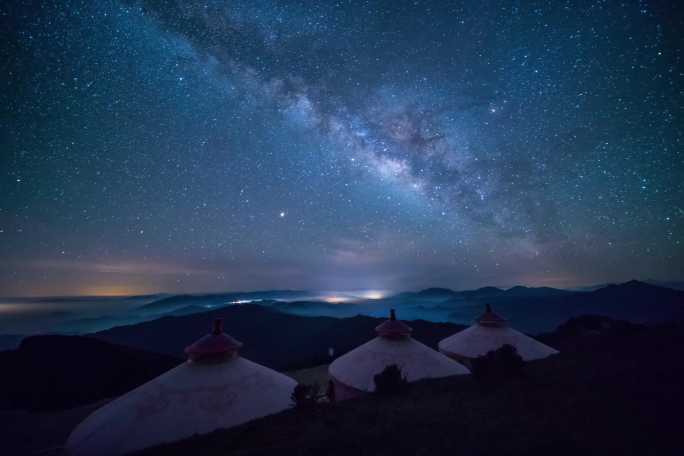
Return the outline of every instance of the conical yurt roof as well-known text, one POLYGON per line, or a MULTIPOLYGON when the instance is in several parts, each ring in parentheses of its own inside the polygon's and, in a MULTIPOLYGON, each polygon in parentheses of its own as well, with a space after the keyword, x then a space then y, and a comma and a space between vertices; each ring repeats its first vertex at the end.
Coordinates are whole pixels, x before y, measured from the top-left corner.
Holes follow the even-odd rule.
POLYGON ((417 341, 410 336, 411 328, 397 319, 392 309, 390 318, 376 328, 377 337, 347 353, 336 360, 329 366, 329 374, 337 381, 361 391, 371 392, 375 390, 374 376, 380 373, 388 366, 394 364, 400 367, 409 382, 415 381, 425 378, 436 378, 457 375, 470 374, 468 369, 435 350, 417 341))
POLYGON ((242 344, 223 332, 220 320, 215 323, 213 332, 202 338, 187 348, 188 361, 101 407, 79 424, 69 437, 66 445, 68 453, 73 456, 88 455, 120 455, 158 444, 173 441, 222 428, 228 428, 267 415, 279 412, 291 406, 291 394, 297 384, 294 380, 284 375, 239 356, 238 351, 242 344))
POLYGON ((496 313, 487 305, 485 311, 472 326, 440 341, 438 345, 441 352, 449 356, 457 358, 475 358, 497 349, 506 344, 514 346, 521 357, 526 361, 541 359, 557 353, 558 351, 512 328, 505 319, 496 313))

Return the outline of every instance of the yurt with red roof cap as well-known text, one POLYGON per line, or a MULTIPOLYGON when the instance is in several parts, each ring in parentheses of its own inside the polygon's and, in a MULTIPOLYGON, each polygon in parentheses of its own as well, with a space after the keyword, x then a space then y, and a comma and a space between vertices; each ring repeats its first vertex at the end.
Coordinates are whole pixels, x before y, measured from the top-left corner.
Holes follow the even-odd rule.
POLYGON ((291 406, 291 395, 297 383, 289 377, 239 356, 238 351, 243 344, 223 332, 221 320, 216 320, 212 332, 185 349, 188 361, 103 406, 80 423, 69 437, 66 446, 69 455, 118 455, 132 452, 151 446, 209 432, 221 428, 228 428, 267 415, 279 412, 291 406))
POLYGON ((356 397, 375 390, 374 377, 390 365, 397 365, 409 382, 427 378, 436 378, 459 375, 470 374, 467 368, 435 350, 411 338, 412 329, 404 323, 396 319, 395 312, 391 310, 390 319, 376 327, 377 337, 336 359, 329 367, 329 373, 334 386, 336 401, 356 397))
POLYGON ((507 320, 492 310, 488 303, 485 312, 477 319, 473 325, 439 342, 438 346, 440 351, 449 357, 468 364, 469 360, 484 355, 490 351, 496 350, 506 344, 513 346, 524 361, 528 361, 545 358, 558 352, 558 351, 510 327, 507 320))

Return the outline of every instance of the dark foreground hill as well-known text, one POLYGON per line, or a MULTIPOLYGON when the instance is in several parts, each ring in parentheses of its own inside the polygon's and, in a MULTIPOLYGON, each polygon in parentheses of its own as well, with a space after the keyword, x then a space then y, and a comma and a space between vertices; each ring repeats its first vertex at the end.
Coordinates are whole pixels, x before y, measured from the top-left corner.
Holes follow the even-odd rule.
POLYGON ((116 397, 146 382, 178 364, 182 360, 167 355, 152 353, 112 344, 91 338, 75 336, 34 336, 23 340, 18 349, 0 352, 0 410, 7 409, 39 410, 68 408, 107 398, 116 397))
MULTIPOLYGON (((223 318, 226 331, 245 344, 240 353, 254 361, 279 370, 286 370, 326 363, 330 361, 329 348, 333 348, 337 356, 375 337, 374 328, 383 320, 364 316, 348 318, 316 317, 303 317, 279 312, 270 308, 254 304, 231 306, 212 311, 182 316, 171 316, 135 325, 119 327, 93 334, 96 338, 110 342, 174 356, 182 356, 184 348, 208 332, 214 318, 223 318)), ((410 322, 415 339, 435 348, 440 340, 460 330, 463 326, 447 323, 437 323, 418 320, 410 322)))
POLYGON ((523 376, 494 386, 483 387, 470 377, 426 381, 415 384, 403 395, 392 398, 365 397, 361 399, 307 409, 291 410, 234 428, 151 449, 142 454, 149 455, 295 454, 300 455, 340 454, 394 455, 401 454, 517 455, 682 454, 680 411, 684 405, 684 361, 684 326, 680 324, 653 328, 611 323, 597 316, 571 322, 560 334, 550 335, 565 343, 560 355, 525 366, 523 376))

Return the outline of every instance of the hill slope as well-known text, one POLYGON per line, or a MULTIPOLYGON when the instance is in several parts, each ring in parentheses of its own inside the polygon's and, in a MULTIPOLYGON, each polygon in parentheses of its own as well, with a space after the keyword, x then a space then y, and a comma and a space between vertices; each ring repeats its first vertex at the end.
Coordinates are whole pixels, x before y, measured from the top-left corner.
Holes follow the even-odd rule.
POLYGON ((125 347, 86 337, 74 336, 35 336, 24 339, 17 350, 0 352, 0 363, 2 370, 0 377, 0 409, 58 409, 77 406, 106 398, 114 397, 126 392, 155 377, 178 364, 180 359, 165 355, 125 347))
POLYGON ((680 361, 684 345, 684 329, 681 325, 646 329, 629 326, 616 326, 619 330, 582 337, 567 345, 560 355, 527 365, 523 377, 492 388, 483 388, 469 377, 425 381, 414 385, 404 396, 384 399, 371 396, 355 400, 309 409, 291 410, 228 430, 221 431, 148 450, 145 455, 307 454, 376 454, 381 455, 416 454, 503 455, 650 454, 681 454, 680 408, 684 405, 684 364, 680 361))

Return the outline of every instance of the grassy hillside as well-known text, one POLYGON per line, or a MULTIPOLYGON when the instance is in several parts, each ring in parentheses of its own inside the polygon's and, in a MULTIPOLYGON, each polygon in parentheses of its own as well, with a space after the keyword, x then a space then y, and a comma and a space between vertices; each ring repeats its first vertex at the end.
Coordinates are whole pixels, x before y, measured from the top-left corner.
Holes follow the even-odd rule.
POLYGON ((525 367, 523 376, 492 387, 484 387, 471 378, 432 380, 415 384, 404 395, 394 398, 369 397, 306 410, 291 410, 238 427, 147 450, 145 455, 310 454, 456 454, 461 455, 682 454, 680 410, 684 404, 684 326, 676 325, 646 328, 629 325, 600 324, 598 329, 579 330, 576 323, 554 337, 563 345, 563 352, 555 357, 529 364, 525 367))

